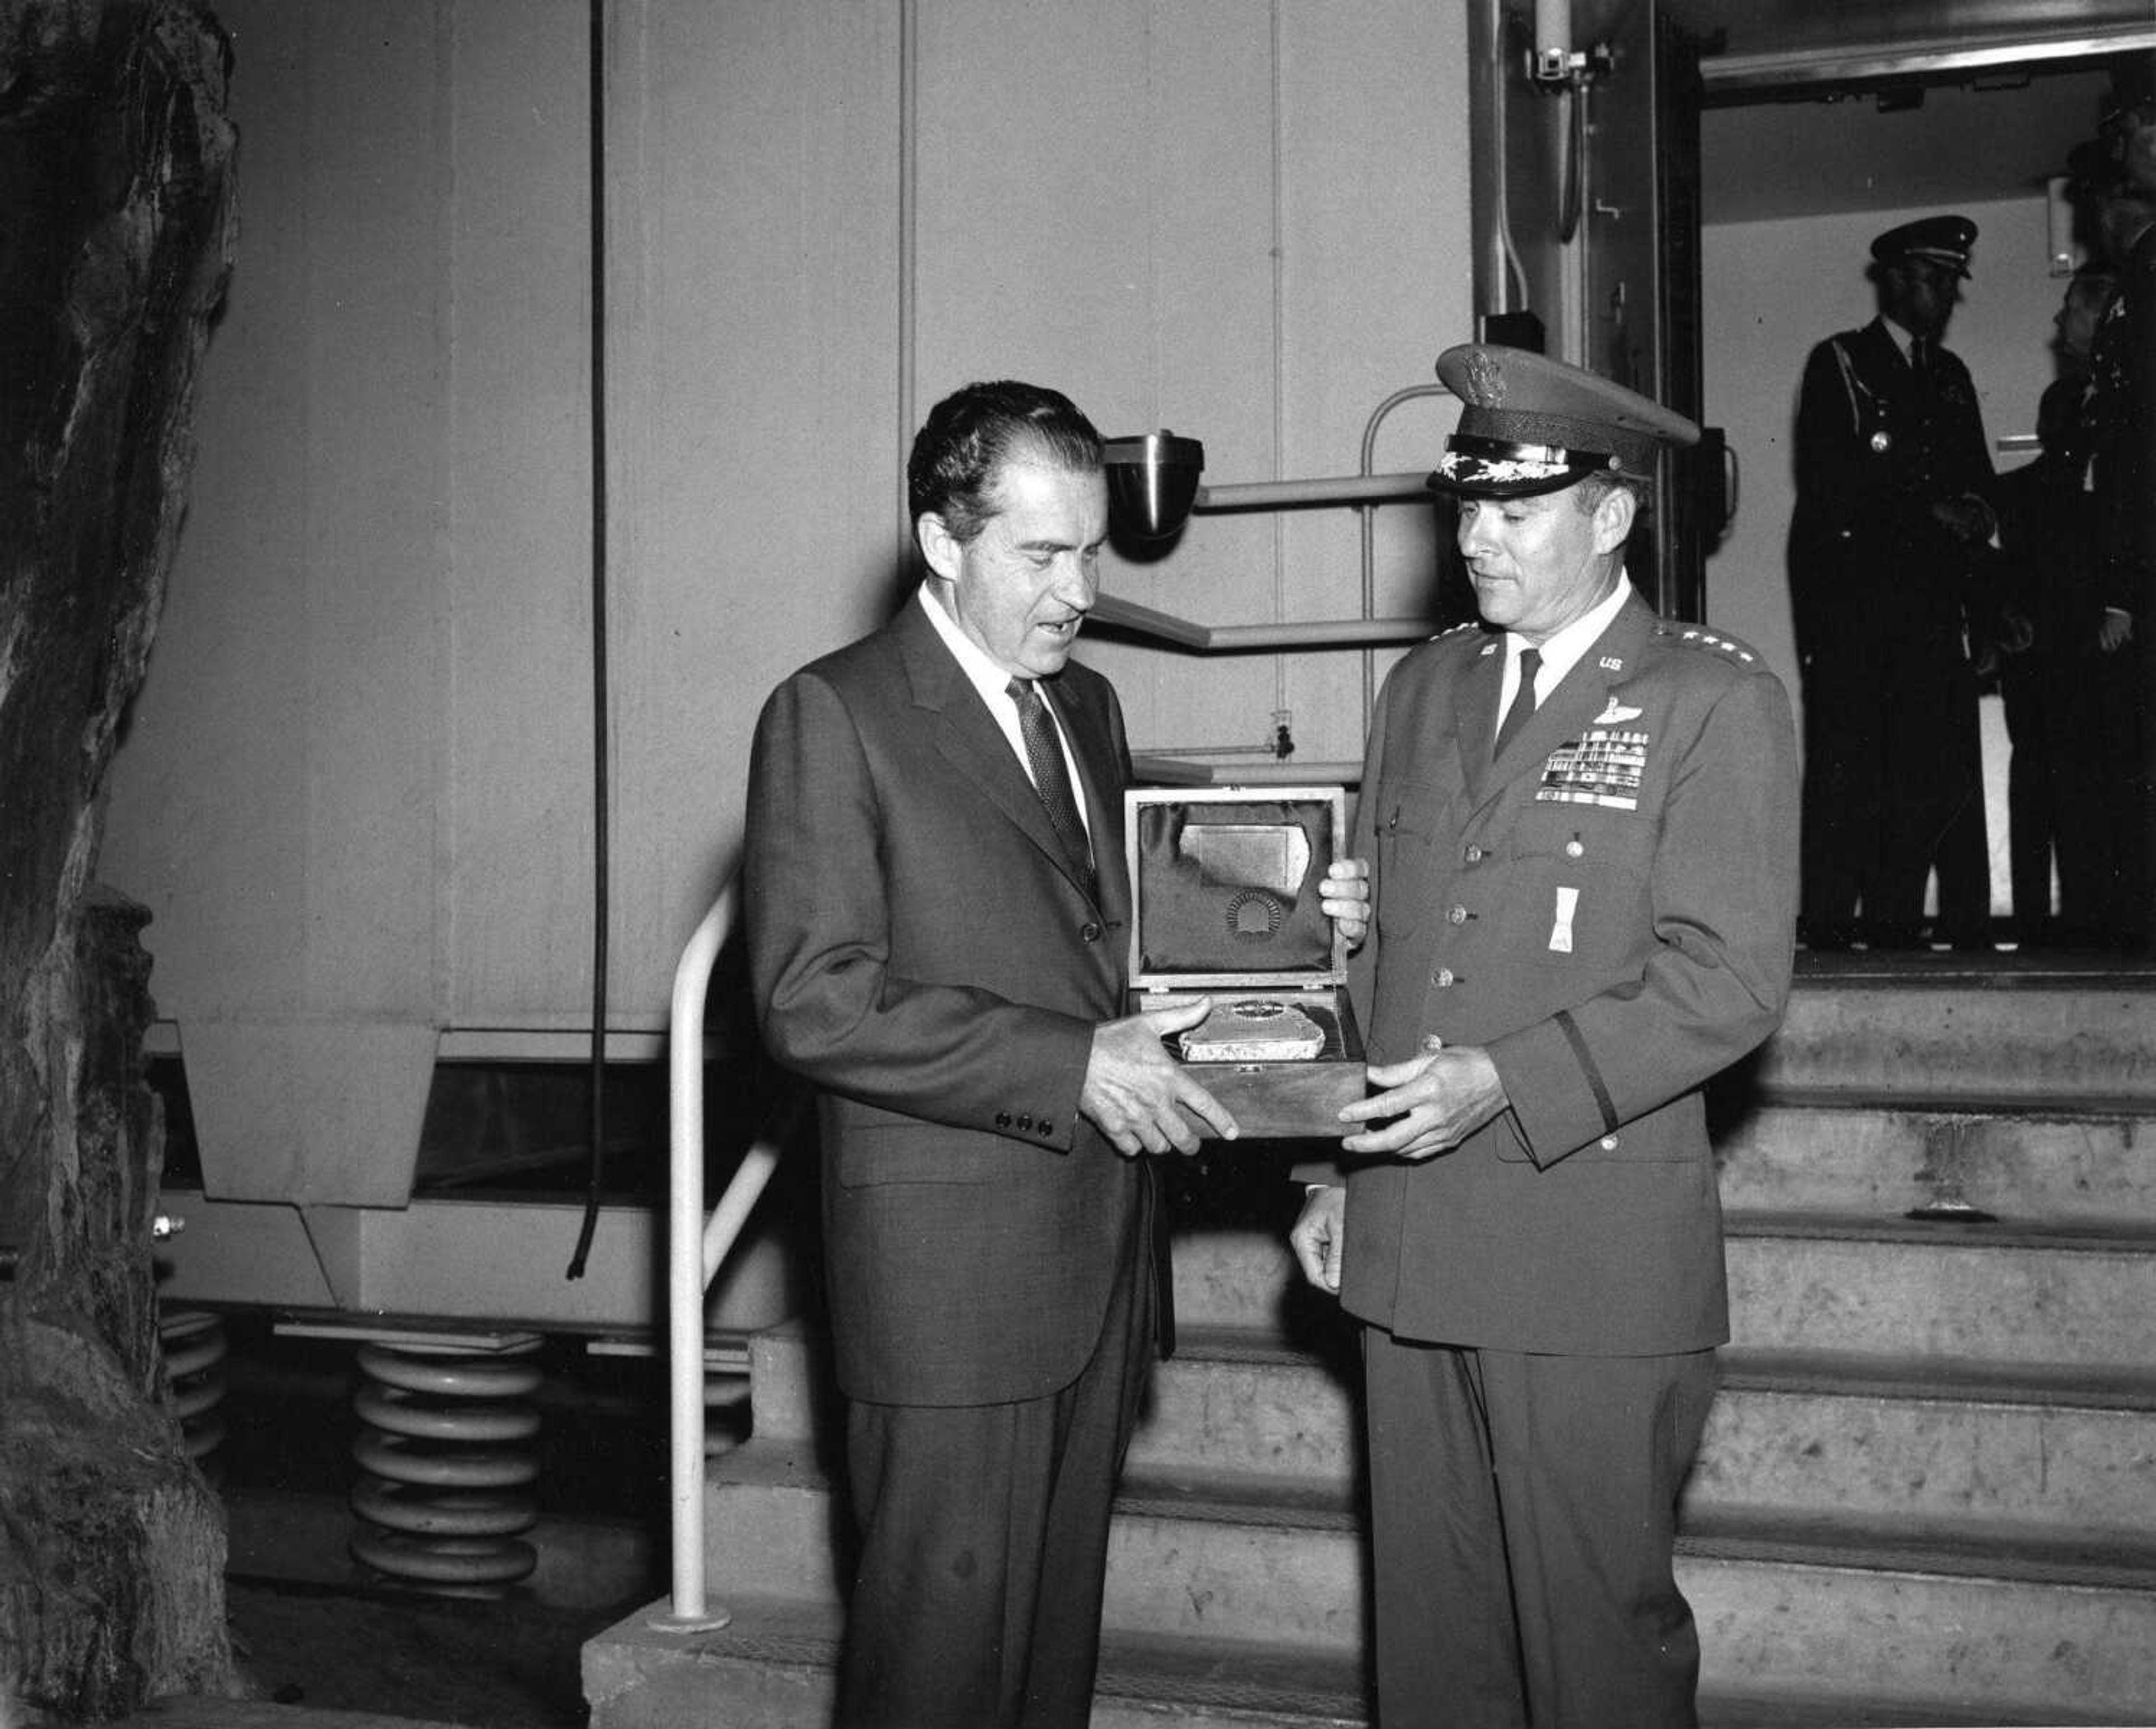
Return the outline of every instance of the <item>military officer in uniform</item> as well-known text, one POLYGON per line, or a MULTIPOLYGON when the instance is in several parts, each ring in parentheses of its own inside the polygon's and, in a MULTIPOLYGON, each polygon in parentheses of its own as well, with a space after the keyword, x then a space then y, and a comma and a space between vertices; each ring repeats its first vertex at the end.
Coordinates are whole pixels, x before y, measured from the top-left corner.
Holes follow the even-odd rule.
POLYGON ((1805 707, 1802 936, 1812 947, 1842 948, 1857 936, 1880 947, 1913 947, 1921 938, 1927 878, 1938 872, 1938 935, 1964 948, 1988 947, 1989 891, 1974 653, 1982 655, 1993 622, 1984 577, 1996 523, 1987 500, 1994 474, 1974 389, 1965 365, 1941 345, 1977 235, 1973 222, 1949 214, 1905 223, 1878 236, 1871 247, 1881 313, 1866 326, 1833 336, 1810 351, 1800 388, 1795 444, 1797 497, 1788 546, 1794 614, 1805 707))
POLYGON ((2121 945, 2142 947, 2156 936, 2156 909, 2149 902, 2156 884, 2156 52, 2128 55, 2116 66, 2101 134, 2104 167, 2095 200, 2099 242, 2118 274, 2118 290, 2098 326, 2093 341, 2092 389, 2086 409, 2092 431, 2099 581, 2110 606, 2118 651, 2133 669, 2141 735, 2130 800, 2138 807, 2122 892, 2132 911, 2116 934, 2121 945))
POLYGON ((1671 1565, 1676 1503, 1714 1390, 1714 1347, 1727 1337, 1721 1213, 1700 1089, 1778 1024, 1790 983, 1796 897, 1796 746, 1786 691, 1754 651, 1725 634, 1657 618, 1627 579, 1621 553, 1663 445, 1696 439, 1693 423, 1589 372, 1516 349, 1466 345, 1441 356, 1438 372, 1465 404, 1433 484, 1460 499, 1458 540, 1482 617, 1416 648, 1388 677, 1372 721, 1350 857, 1337 870, 1368 874, 1369 926, 1349 979, 1368 1031, 1372 1096, 1347 1107, 1341 1174, 1317 1172, 1291 1238, 1304 1272, 1363 1324, 1380 1716, 1387 1729, 1691 1724, 1699 1644, 1671 1565))

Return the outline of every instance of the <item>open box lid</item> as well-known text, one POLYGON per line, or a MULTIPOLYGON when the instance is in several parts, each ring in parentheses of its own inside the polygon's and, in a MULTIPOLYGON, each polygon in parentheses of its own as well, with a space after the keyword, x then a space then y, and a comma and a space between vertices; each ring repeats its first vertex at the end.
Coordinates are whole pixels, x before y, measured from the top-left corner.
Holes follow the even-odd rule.
POLYGON ((1321 881, 1345 845, 1345 791, 1342 787, 1260 787, 1128 788, 1124 794, 1126 844, 1132 898, 1129 966, 1131 984, 1141 989, 1274 986, 1317 988, 1345 984, 1347 943, 1320 907, 1321 881))

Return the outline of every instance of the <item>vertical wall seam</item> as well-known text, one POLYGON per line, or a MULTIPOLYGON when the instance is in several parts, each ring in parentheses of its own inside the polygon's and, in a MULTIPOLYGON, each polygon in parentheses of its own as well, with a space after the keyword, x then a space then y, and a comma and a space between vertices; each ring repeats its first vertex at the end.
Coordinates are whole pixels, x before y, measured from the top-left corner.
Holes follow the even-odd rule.
POLYGON ((899 0, 899 112, 897 306, 897 410, 896 448, 900 454, 897 505, 899 569, 910 569, 913 547, 909 496, 905 474, 905 458, 910 450, 915 423, 917 205, 918 19, 915 0, 899 0))

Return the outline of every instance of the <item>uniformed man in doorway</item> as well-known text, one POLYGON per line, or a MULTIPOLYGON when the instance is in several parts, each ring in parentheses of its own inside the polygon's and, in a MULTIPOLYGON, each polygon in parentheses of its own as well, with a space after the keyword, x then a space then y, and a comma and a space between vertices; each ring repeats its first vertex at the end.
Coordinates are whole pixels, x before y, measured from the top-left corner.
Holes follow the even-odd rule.
POLYGON ((1813 948, 1917 947, 1922 937, 1927 880, 1938 871, 1938 936, 1962 948, 1988 948, 1990 895, 1979 729, 1977 664, 1995 623, 1986 579, 1997 525, 1987 497, 1994 476, 1974 388, 1966 366, 1942 343, 1976 239, 1975 224, 1955 214, 1900 224, 1871 245, 1880 315, 1863 328, 1837 333, 1813 349, 1803 375, 1794 439, 1797 492, 1788 557, 1805 713, 1802 938, 1813 948))
POLYGON ((1676 1495, 1697 1448, 1727 1328, 1721 1214, 1701 1087, 1777 1026, 1789 986, 1796 894, 1796 747, 1786 691, 1754 652, 1726 634, 1659 618, 1632 588, 1621 554, 1663 446, 1697 438, 1691 421, 1589 372, 1516 349, 1467 345, 1441 356, 1438 372, 1466 405, 1433 484, 1460 498, 1458 539, 1485 628, 1465 624, 1414 649, 1388 677, 1372 721, 1350 858, 1335 870, 1367 872, 1372 925, 1350 967, 1368 1032, 1373 1096, 1344 1108, 1343 1178, 1314 1185, 1292 1236, 1304 1272, 1364 1325, 1380 1718, 1388 1729, 1691 1725, 1699 1644, 1672 1566, 1676 1495))
POLYGON ((2142 733, 2133 796, 2138 808, 2126 894, 2136 911, 2118 934, 2122 946, 2145 947, 2156 933, 2156 51, 2125 56, 2115 67, 2099 135, 2105 165, 2095 199, 2099 243, 2118 275, 2118 290, 2093 337, 2092 390, 2087 408, 2095 446, 2092 464, 2100 578, 2135 675, 2142 733))

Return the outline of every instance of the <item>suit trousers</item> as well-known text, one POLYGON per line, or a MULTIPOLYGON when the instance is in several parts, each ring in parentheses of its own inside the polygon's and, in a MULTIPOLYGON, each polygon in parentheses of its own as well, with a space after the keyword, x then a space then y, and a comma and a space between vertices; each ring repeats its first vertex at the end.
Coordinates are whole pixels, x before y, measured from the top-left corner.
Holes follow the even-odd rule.
POLYGON ((1075 1383, 1045 1398, 989 1405, 942 1407, 853 1403, 848 1411, 849 1470, 860 1547, 842 1655, 838 1725, 856 1729, 1084 1729, 1091 1711, 1112 1496, 1152 1369, 1155 1301, 1150 1245, 1155 1184, 1147 1183, 1128 1224, 1110 1306, 1096 1351, 1075 1383))
POLYGON ((1382 1729, 1691 1729, 1699 1648, 1690 1609, 1672 1574, 1676 1497, 1697 1448, 1717 1375, 1712 1351, 1635 1358, 1543 1356, 1404 1342, 1374 1326, 1364 1331, 1375 1570, 1377 1671, 1382 1729))

